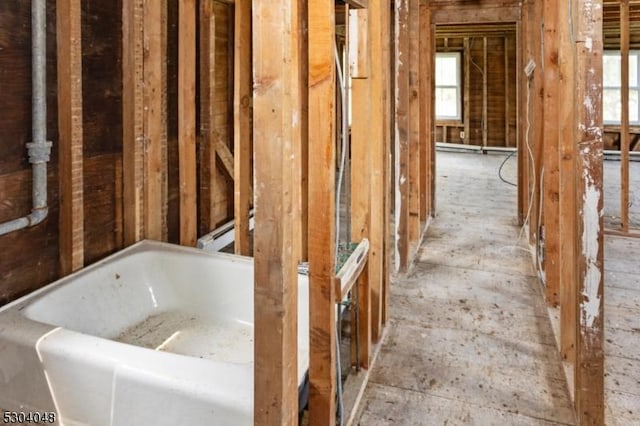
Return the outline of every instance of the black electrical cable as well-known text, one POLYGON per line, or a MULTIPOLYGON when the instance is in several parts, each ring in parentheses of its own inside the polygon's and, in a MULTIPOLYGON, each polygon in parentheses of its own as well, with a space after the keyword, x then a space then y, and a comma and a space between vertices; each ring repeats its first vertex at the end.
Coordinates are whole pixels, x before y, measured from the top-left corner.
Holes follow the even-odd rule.
POLYGON ((499 168, 498 173, 499 178, 505 183, 517 187, 517 184, 515 184, 505 179, 502 175, 502 170, 507 161, 518 151, 513 151, 505 158, 499 168))

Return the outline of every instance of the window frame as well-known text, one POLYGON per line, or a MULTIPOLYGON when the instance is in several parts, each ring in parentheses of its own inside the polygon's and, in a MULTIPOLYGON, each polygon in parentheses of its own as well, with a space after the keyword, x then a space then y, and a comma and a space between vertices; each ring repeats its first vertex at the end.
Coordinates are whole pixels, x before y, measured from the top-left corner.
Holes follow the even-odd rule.
MULTIPOLYGON (((629 50, 629 57, 635 56, 637 63, 636 71, 637 73, 635 85, 631 85, 631 76, 630 76, 629 92, 636 91, 638 100, 637 104, 638 110, 637 112, 638 120, 635 121, 631 120, 631 110, 629 110, 629 125, 634 126, 640 125, 640 50, 629 50)), ((607 90, 618 90, 621 96, 622 86, 615 86, 605 85, 604 80, 604 74, 603 76, 603 83, 602 87, 603 93, 603 107, 604 105, 604 97, 607 90)), ((610 49, 603 52, 603 56, 608 56, 621 57, 621 50, 610 49)), ((619 121, 604 120, 604 110, 603 113, 603 125, 621 125, 621 120, 619 121)))
POLYGON ((452 51, 448 52, 436 52, 436 62, 438 57, 454 57, 456 60, 456 85, 438 85, 436 72, 435 81, 435 96, 439 89, 456 89, 457 112, 457 116, 439 116, 437 113, 437 96, 436 96, 435 109, 435 115, 436 121, 457 121, 461 122, 463 118, 462 115, 462 88, 461 69, 462 59, 461 61, 462 52, 456 51, 452 51))

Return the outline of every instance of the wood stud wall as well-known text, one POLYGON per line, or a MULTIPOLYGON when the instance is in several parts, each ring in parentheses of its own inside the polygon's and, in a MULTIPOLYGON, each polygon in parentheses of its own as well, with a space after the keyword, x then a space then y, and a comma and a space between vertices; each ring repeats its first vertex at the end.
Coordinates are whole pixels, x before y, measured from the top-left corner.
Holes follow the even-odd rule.
POLYGON ((576 186, 578 215, 577 226, 577 259, 578 326, 576 342, 575 400, 576 411, 580 424, 604 424, 604 276, 603 201, 603 150, 602 131, 603 125, 602 106, 602 58, 603 46, 602 23, 602 0, 590 1, 583 0, 574 4, 573 16, 579 17, 574 28, 575 40, 575 98, 583 101, 576 103, 574 119, 577 160, 576 186))
POLYGON ((144 33, 143 18, 144 14, 143 1, 139 0, 124 0, 122 16, 123 34, 123 169, 123 213, 124 245, 130 245, 142 239, 144 230, 143 217, 143 189, 144 125, 144 66, 143 62, 144 50, 143 41, 144 33))
POLYGON ((83 197, 83 140, 82 97, 82 62, 81 7, 80 0, 62 0, 57 2, 57 13, 58 85, 59 153, 60 217, 60 274, 67 275, 83 267, 84 263, 84 220, 83 197))
POLYGON ((234 190, 234 211, 235 253, 247 256, 251 254, 249 224, 249 211, 252 204, 251 178, 252 156, 251 131, 251 105, 252 93, 251 56, 251 0, 235 0, 235 19, 234 32, 235 36, 234 53, 234 154, 233 162, 234 190))
MULTIPOLYGON (((285 0, 279 8, 274 8, 271 1, 259 0, 253 2, 253 42, 254 108, 255 168, 256 175, 254 250, 254 321, 257 326, 254 341, 254 424, 259 425, 296 425, 298 409, 297 380, 297 307, 298 291, 297 266, 299 258, 292 248, 300 219, 295 210, 295 194, 300 164, 296 155, 301 142, 299 129, 300 93, 298 86, 300 79, 299 44, 299 0, 285 0)), ((327 284, 317 282, 316 267, 320 264, 324 272, 332 271, 332 263, 326 265, 324 255, 310 270, 310 303, 314 306, 321 306, 314 295, 327 284)), ((326 27, 333 28, 332 22, 327 13, 316 13, 317 9, 310 9, 310 39, 314 32, 314 18, 326 27)), ((313 310, 311 315, 311 375, 315 372, 317 359, 313 351, 316 323, 313 310)), ((317 236, 322 248, 331 254, 331 228, 319 227, 327 236, 317 236)), ((329 64, 326 39, 324 49, 318 49, 324 59, 319 68, 324 71, 329 64)), ((323 3, 323 12, 332 11, 332 4, 323 3)), ((320 179, 318 186, 326 187, 327 179, 320 179)), ((322 356, 332 357, 332 350, 323 351, 322 356)), ((330 100, 322 97, 322 105, 331 104, 330 100)), ((329 168, 322 168, 321 173, 331 173, 329 168)), ((325 205, 320 210, 332 210, 325 205)))
POLYGON ((309 167, 308 174, 309 181, 308 204, 309 219, 308 242, 310 297, 310 394, 309 406, 311 425, 335 425, 335 393, 336 385, 335 362, 336 340, 335 287, 332 282, 335 271, 335 190, 334 186, 336 158, 335 113, 336 70, 334 61, 335 13, 333 2, 329 0, 308 3, 309 83, 309 126, 308 155, 319 167, 309 167))
MULTIPOLYGON (((335 66, 334 62, 335 8, 333 1, 286 0, 277 10, 268 0, 236 0, 233 28, 234 98, 233 150, 215 128, 229 107, 215 86, 222 75, 216 67, 221 52, 216 41, 221 3, 189 0, 150 2, 139 0, 123 0, 121 12, 122 144, 97 156, 83 106, 94 112, 83 91, 83 60, 90 57, 83 46, 81 1, 57 1, 59 167, 50 172, 59 189, 60 217, 59 248, 60 274, 69 273, 115 249, 145 237, 166 241, 170 236, 171 194, 171 110, 177 113, 180 243, 194 246, 199 230, 211 229, 224 219, 220 206, 231 199, 220 195, 233 179, 238 253, 249 254, 248 212, 255 195, 255 318, 261 329, 255 344, 256 424, 295 424, 297 413, 297 321, 297 263, 308 255, 310 263, 311 424, 335 423, 335 289, 333 284, 335 229, 335 66), (101 178, 109 181, 113 221, 109 243, 99 247, 94 241, 93 193, 101 178), (171 107, 171 52, 177 53, 177 108, 171 107), (178 6, 178 49, 170 45, 170 21, 178 6), (196 57, 200 54, 200 90, 196 101, 196 57), (200 50, 196 52, 196 21, 200 21, 200 50), (252 166, 257 186, 251 189, 252 166), (308 25, 308 40, 302 35, 308 25)), ((602 163, 601 67, 603 42, 601 1, 574 1, 575 28, 567 28, 568 10, 561 1, 524 2, 522 9, 509 2, 489 2, 478 11, 459 1, 398 0, 392 5, 384 0, 352 2, 352 25, 353 124, 352 129, 352 239, 370 238, 371 252, 361 286, 361 366, 369 367, 373 342, 379 341, 388 312, 390 258, 394 256, 398 271, 406 271, 435 208, 435 177, 433 75, 437 25, 517 22, 516 36, 483 38, 472 46, 470 35, 460 37, 459 48, 476 53, 465 57, 464 91, 472 89, 468 60, 478 57, 483 68, 496 62, 495 50, 506 52, 497 66, 506 74, 498 102, 489 100, 485 71, 484 100, 479 110, 485 124, 479 137, 487 145, 492 125, 519 145, 519 219, 524 220, 531 206, 529 221, 532 243, 540 237, 537 224, 544 224, 547 301, 561 308, 561 355, 575 366, 575 403, 580 424, 603 424, 603 292, 602 163), (530 83, 521 71, 530 57, 538 64, 530 83), (389 213, 394 210, 395 229, 390 229, 389 213), (490 118, 498 109, 502 125, 490 118), (508 69, 513 66, 517 71, 512 82, 508 69), (530 140, 531 156, 523 142, 530 140), (580 100, 592 99, 593 108, 580 100)), ((629 33, 629 2, 622 0, 620 42, 624 53, 635 43, 629 33)), ((622 158, 628 158, 628 139, 622 138, 622 158)), ((464 101, 464 116, 472 115, 474 106, 464 101)), ((622 134, 628 126, 628 113, 623 112, 622 134)), ((468 136, 473 126, 466 121, 461 127, 468 136)), ((623 166, 623 185, 629 186, 623 166)))
POLYGON ((550 305, 559 306, 560 291, 559 226, 560 215, 559 202, 559 158, 557 153, 559 145, 558 92, 557 0, 545 0, 543 7, 544 30, 543 41, 544 45, 543 70, 544 95, 543 106, 543 166, 544 170, 543 183, 543 192, 542 218, 544 233, 544 246, 545 250, 544 261, 546 300, 550 305))
MULTIPOLYGON (((351 136, 351 208, 351 241, 357 242, 370 237, 372 190, 372 140, 371 67, 370 37, 368 21, 370 12, 366 9, 349 10, 349 64, 352 81, 351 85, 352 113, 351 136)), ((359 358, 351 361, 367 369, 369 365, 371 342, 371 284, 369 271, 374 264, 368 264, 361 275, 358 285, 358 305, 360 330, 358 334, 361 340, 360 345, 359 358)))

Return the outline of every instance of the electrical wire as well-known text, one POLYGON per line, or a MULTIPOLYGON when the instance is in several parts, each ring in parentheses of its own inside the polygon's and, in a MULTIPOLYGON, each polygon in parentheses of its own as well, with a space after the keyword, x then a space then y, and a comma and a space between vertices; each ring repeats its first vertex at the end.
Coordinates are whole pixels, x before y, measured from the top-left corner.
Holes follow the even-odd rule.
MULTIPOLYGON (((531 126, 529 110, 530 96, 530 89, 531 81, 529 81, 527 85, 526 98, 526 122, 525 143, 531 161, 532 179, 534 183, 536 179, 536 171, 535 160, 530 144, 529 135, 531 126)), ((526 227, 530 220, 532 211, 533 189, 529 196, 529 202, 528 211, 519 234, 519 240, 523 237, 526 227)))
POLYGON ((515 155, 517 151, 513 151, 504 159, 499 168, 498 173, 500 180, 509 185, 517 187, 517 184, 511 182, 507 180, 503 177, 502 172, 504 166, 508 160, 515 155))
POLYGON ((344 411, 342 393, 342 382, 340 344, 341 340, 341 309, 338 307, 337 312, 339 317, 336 323, 336 337, 337 335, 336 344, 336 367, 337 379, 336 383, 337 403, 337 409, 338 425, 341 426, 343 425, 343 421, 344 411))
POLYGON ((543 209, 544 199, 543 193, 544 189, 544 165, 541 170, 539 190, 540 196, 539 209, 537 221, 537 228, 536 249, 536 259, 537 269, 538 275, 543 285, 546 287, 546 277, 542 266, 541 251, 541 245, 543 234, 541 231, 541 221, 543 209))
MULTIPOLYGON (((343 174, 345 166, 348 140, 348 135, 347 130, 348 120, 346 100, 346 87, 344 75, 341 65, 338 50, 337 43, 334 42, 334 51, 336 66, 341 93, 343 122, 342 125, 342 149, 340 163, 338 173, 338 180, 336 194, 336 225, 335 248, 335 262, 337 263, 339 254, 338 253, 340 234, 340 202, 342 190, 343 174)), ((338 425, 342 426, 343 422, 343 414, 344 410, 343 406, 341 360, 340 353, 340 343, 341 337, 340 326, 341 322, 339 317, 336 325, 336 364, 337 384, 336 388, 338 425)), ((337 310, 339 316, 341 315, 341 308, 337 310)))
POLYGON ((335 247, 335 259, 337 264, 340 235, 340 203, 342 190, 343 178, 346 160, 346 153, 348 146, 348 133, 347 129, 348 123, 348 119, 346 95, 346 83, 339 56, 337 44, 334 41, 334 53, 341 94, 342 106, 342 115, 343 119, 342 128, 342 149, 340 163, 338 173, 338 180, 336 194, 336 224, 335 247))

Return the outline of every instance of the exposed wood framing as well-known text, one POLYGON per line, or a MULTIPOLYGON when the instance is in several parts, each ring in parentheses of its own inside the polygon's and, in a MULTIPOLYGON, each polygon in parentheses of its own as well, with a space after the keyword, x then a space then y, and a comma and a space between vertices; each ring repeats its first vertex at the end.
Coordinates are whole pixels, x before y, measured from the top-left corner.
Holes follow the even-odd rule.
POLYGON ((180 244, 190 246, 195 246, 197 235, 197 215, 196 142, 195 138, 196 112, 195 106, 196 50, 196 9, 195 0, 179 0, 178 52, 178 133, 180 197, 180 244))
POLYGON ((370 0, 345 0, 344 2, 349 6, 354 9, 367 9, 369 6, 370 0))
MULTIPOLYGON (((335 186, 335 102, 336 78, 334 58, 335 18, 334 2, 330 0, 318 0, 308 3, 309 81, 309 158, 314 158, 308 172, 309 180, 309 227, 308 232, 310 275, 310 393, 309 409, 311 425, 335 425, 335 391, 336 387, 335 366, 336 336, 335 291, 333 280, 335 272, 335 186)), ((270 1, 263 0, 265 9, 271 8, 270 1)), ((268 31, 264 36, 278 34, 282 31, 268 31)))
MULTIPOLYGON (((371 219, 371 178, 372 172, 371 133, 372 116, 370 67, 370 50, 368 21, 369 11, 365 9, 349 11, 349 27, 350 31, 348 51, 350 55, 350 64, 352 80, 352 114, 351 137, 351 156, 352 170, 356 171, 351 176, 351 241, 358 242, 365 238, 369 238, 371 219)), ((371 294, 369 276, 369 266, 367 266, 360 277, 358 284, 358 300, 357 304, 359 315, 359 351, 357 363, 364 368, 368 368, 371 354, 371 294)))
POLYGON ((166 111, 166 1, 144 1, 144 58, 143 62, 144 74, 144 139, 145 143, 144 186, 144 232, 145 238, 157 240, 166 240, 167 233, 165 215, 167 174, 166 153, 167 146, 166 111))
POLYGON ((394 134, 395 140, 394 144, 395 172, 394 180, 395 202, 394 212, 395 216, 395 260, 396 270, 403 272, 407 270, 409 262, 409 161, 409 145, 410 129, 409 125, 410 81, 410 51, 409 0, 398 0, 395 4, 395 38, 394 42, 395 50, 395 130, 394 134))
MULTIPOLYGON (((541 220, 541 211, 540 207, 542 202, 540 190, 542 186, 543 158, 543 145, 544 137, 543 133, 544 115, 544 89, 542 43, 543 45, 543 1, 532 1, 533 22, 530 28, 530 39, 532 46, 532 57, 536 63, 537 68, 533 74, 533 80, 530 97, 531 106, 531 131, 530 140, 533 150, 534 161, 531 167, 534 171, 533 178, 531 219, 529 223, 530 241, 540 238, 541 220)), ((536 252, 536 260, 540 254, 536 252)))
MULTIPOLYGON (((219 139, 214 142, 215 150, 217 156, 220 160, 224 169, 229 177, 233 179, 234 176, 235 164, 234 154, 230 151, 229 147, 221 140, 219 139)), ((246 191, 250 190, 250 188, 246 188, 246 191)))
POLYGON ((369 148, 371 157, 370 196, 370 214, 369 235, 370 247, 368 265, 368 275, 371 298, 371 336, 373 341, 377 342, 381 336, 382 330, 382 316, 384 276, 384 246, 386 241, 385 234, 385 222, 386 218, 384 207, 387 196, 385 192, 385 170, 386 166, 385 147, 388 141, 385 135, 385 120, 389 120, 386 114, 386 102, 385 79, 389 69, 383 50, 388 41, 388 36, 384 33, 385 21, 385 14, 389 14, 384 0, 371 0, 369 4, 369 13, 368 26, 371 65, 369 70, 370 88, 370 137, 369 148))
POLYGON ((419 49, 420 33, 420 0, 409 0, 410 13, 408 22, 410 35, 409 44, 409 142, 409 165, 408 169, 409 191, 409 214, 408 227, 410 258, 417 252, 421 234, 420 207, 420 195, 421 191, 420 178, 420 141, 420 90, 419 61, 420 53, 419 49))
MULTIPOLYGON (((430 179, 430 211, 432 216, 435 215, 436 209, 436 160, 435 127, 436 123, 435 116, 435 78, 431 78, 431 95, 429 99, 431 100, 431 112, 430 130, 432 142, 430 146, 431 153, 430 160, 430 169, 431 171, 429 175, 430 179)), ((435 63, 436 41, 436 26, 433 22, 433 14, 431 13, 431 23, 430 37, 431 49, 429 54, 432 59, 430 66, 431 66, 431 75, 435 77, 435 63)))
POLYGON ((509 37, 505 35, 504 40, 504 68, 505 82, 504 86, 505 94, 504 112, 505 132, 505 146, 510 147, 510 103, 509 92, 510 84, 509 61, 509 37))
MULTIPOLYGON (((297 298, 298 290, 297 267, 298 259, 292 248, 300 220, 296 210, 295 190, 299 177, 300 161, 296 157, 300 143, 299 116, 300 111, 299 82, 299 0, 285 0, 275 8, 270 0, 253 0, 253 11, 254 126, 255 156, 260 159, 255 165, 255 215, 254 248, 255 270, 254 319, 256 326, 254 353, 254 425, 297 425, 298 400, 297 389, 297 298)), ((310 276, 311 332, 311 370, 313 375, 315 334, 314 321, 315 307, 322 306, 314 296, 321 285, 317 281, 316 263, 310 276)), ((332 239, 325 222, 311 228, 326 233, 327 237, 316 235, 324 244, 319 251, 323 257, 332 256, 332 239)), ((322 355, 331 357, 334 348, 321 347, 322 355)), ((325 313, 335 308, 332 300, 325 302, 325 313)), ((321 168, 323 173, 332 173, 330 157, 329 166, 321 168)), ((331 261, 324 271, 333 275, 333 265, 331 261)), ((332 293, 333 283, 327 275, 328 292, 332 293)), ((324 205, 317 211, 331 215, 329 209, 324 205)), ((327 25, 332 25, 333 19, 326 18, 327 25)), ((333 367, 331 362, 321 367, 333 367)), ((326 8, 332 12, 332 4, 326 8)), ((334 321, 329 335, 335 327, 334 321)))
POLYGON ((430 49, 430 10, 428 6, 424 4, 419 4, 419 64, 418 75, 419 109, 418 113, 420 118, 419 128, 420 148, 420 221, 425 227, 430 216, 430 192, 429 179, 431 159, 430 160, 431 152, 430 147, 432 142, 430 130, 431 116, 430 104, 431 94, 431 82, 432 76, 430 72, 430 64, 432 60, 432 53, 430 49))
POLYGON ((487 37, 483 37, 483 54, 482 83, 483 96, 482 105, 482 146, 487 148, 488 132, 488 71, 487 48, 487 37))
POLYGON ((122 20, 123 30, 123 182, 124 210, 123 214, 124 228, 124 245, 128 246, 138 241, 143 237, 144 227, 143 208, 144 158, 144 66, 143 62, 144 52, 144 11, 143 0, 123 0, 123 16, 122 20))
POLYGON ((602 106, 602 0, 580 0, 574 3, 573 17, 577 22, 573 32, 576 52, 575 87, 575 134, 577 145, 577 164, 576 168, 577 200, 579 214, 577 222, 578 308, 577 357, 575 376, 575 404, 579 424, 604 425, 604 306, 603 293, 604 281, 603 258, 603 152, 602 129, 603 125, 602 106))
POLYGON ((464 140, 464 144, 469 144, 470 136, 470 98, 471 68, 471 55, 469 37, 465 37, 463 41, 463 58, 464 62, 463 91, 463 109, 464 131, 465 135, 464 140))
POLYGON ((200 52, 200 89, 199 93, 200 103, 200 141, 199 158, 200 190, 199 194, 200 202, 200 214, 201 232, 207 232, 213 230, 216 226, 216 219, 214 202, 216 189, 214 181, 216 174, 216 157, 214 125, 215 107, 215 19, 212 1, 201 1, 200 6, 199 20, 200 52))
POLYGON ((58 93, 59 165, 60 215, 59 219, 60 275, 66 275, 83 267, 84 263, 84 220, 83 197, 83 139, 82 96, 81 0, 57 0, 56 9, 58 84, 58 93))
POLYGON ((460 7, 460 5, 453 5, 449 7, 438 7, 431 10, 432 22, 439 24, 477 24, 485 23, 516 22, 520 17, 520 8, 516 6, 506 6, 490 7, 490 6, 479 8, 475 3, 473 7, 460 7))
POLYGON ((309 60, 308 25, 308 4, 309 0, 303 0, 300 4, 299 9, 300 31, 299 42, 301 71, 300 72, 300 103, 301 107, 300 118, 301 143, 300 148, 301 173, 300 178, 300 210, 301 218, 300 222, 301 232, 299 233, 300 243, 300 261, 308 261, 308 228, 309 224, 308 197, 309 182, 308 177, 309 162, 308 147, 309 123, 308 107, 309 89, 309 72, 308 68, 309 60))
POLYGON ((527 79, 522 76, 522 70, 524 66, 525 49, 525 37, 527 25, 527 8, 523 4, 522 13, 522 19, 518 24, 516 31, 517 59, 516 74, 518 83, 517 86, 517 116, 524 119, 518 119, 517 131, 518 139, 517 148, 518 152, 517 157, 517 163, 518 175, 517 180, 518 202, 518 225, 523 226, 526 218, 528 207, 528 167, 527 169, 528 150, 526 146, 526 124, 528 121, 527 115, 528 111, 525 104, 527 79))
POLYGON ((251 113, 252 79, 251 56, 251 0, 236 0, 235 4, 234 47, 234 184, 234 226, 235 238, 234 245, 236 254, 250 255, 249 213, 252 201, 250 197, 252 156, 251 143, 251 113))
POLYGON ((629 152, 630 148, 629 141, 629 51, 630 44, 629 35, 629 0, 621 0, 620 7, 620 41, 621 63, 621 125, 620 134, 621 156, 621 188, 620 192, 621 208, 621 228, 622 232, 629 232, 629 190, 630 159, 629 152))
POLYGON ((559 146, 558 117, 558 78, 557 15, 557 0, 544 0, 544 34, 543 38, 544 48, 543 68, 544 74, 544 95, 543 148, 544 152, 543 161, 544 172, 542 201, 544 228, 544 264, 546 299, 548 304, 555 306, 559 305, 560 299, 559 216, 559 165, 558 150, 559 146))
MULTIPOLYGON (((393 252, 394 240, 391 236, 391 205, 392 177, 391 173, 392 155, 392 133, 394 116, 392 110, 392 100, 394 96, 392 90, 393 50, 392 10, 385 1, 381 9, 382 57, 381 71, 383 82, 383 121, 384 167, 383 171, 384 207, 383 214, 384 222, 383 259, 382 310, 382 324, 387 323, 388 313, 389 292, 391 269, 391 257, 393 252)), ((380 336, 373 329, 374 336, 380 336)), ((372 327, 376 326, 376 321, 372 327)), ((375 298, 375 292, 372 297, 375 298)))
MULTIPOLYGON (((560 181, 559 188, 559 247, 560 269, 560 316, 560 350, 562 358, 575 365, 575 351, 577 320, 576 308, 577 290, 575 251, 577 241, 576 237, 575 220, 577 216, 576 205, 576 184, 575 169, 576 165, 573 109, 574 103, 574 52, 570 34, 571 29, 566 25, 557 25, 558 53, 559 62, 558 71, 558 94, 559 148, 558 152, 560 181)), ((569 22, 570 18, 568 8, 564 2, 557 1, 557 23, 569 22)))

